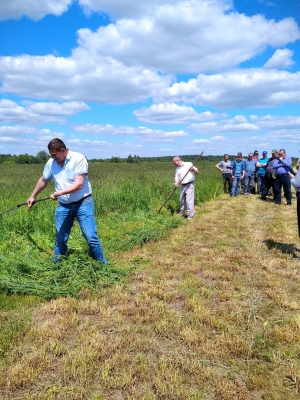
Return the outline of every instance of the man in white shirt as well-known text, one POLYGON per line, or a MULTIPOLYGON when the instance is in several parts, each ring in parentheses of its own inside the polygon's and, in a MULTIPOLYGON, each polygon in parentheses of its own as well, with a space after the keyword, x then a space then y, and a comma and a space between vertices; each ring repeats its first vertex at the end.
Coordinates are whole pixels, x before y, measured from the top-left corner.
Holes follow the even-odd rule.
POLYGON ((58 204, 55 214, 56 236, 54 248, 53 263, 58 262, 61 257, 66 255, 68 250, 67 243, 74 220, 77 219, 83 234, 88 244, 91 256, 103 264, 107 263, 103 253, 102 246, 98 237, 94 215, 94 205, 92 195, 92 189, 88 177, 88 164, 86 158, 81 154, 67 149, 63 141, 59 138, 55 138, 50 141, 48 145, 48 149, 51 156, 44 168, 43 174, 37 183, 30 197, 27 201, 29 210, 34 203, 37 195, 47 186, 50 180, 54 181, 55 190, 50 197, 53 200, 58 200, 58 204))
POLYGON ((192 219, 194 216, 194 188, 195 174, 199 173, 198 169, 190 162, 184 162, 179 156, 173 157, 173 162, 176 167, 174 184, 177 188, 180 184, 180 208, 179 215, 184 217, 186 209, 188 212, 188 219, 192 219))

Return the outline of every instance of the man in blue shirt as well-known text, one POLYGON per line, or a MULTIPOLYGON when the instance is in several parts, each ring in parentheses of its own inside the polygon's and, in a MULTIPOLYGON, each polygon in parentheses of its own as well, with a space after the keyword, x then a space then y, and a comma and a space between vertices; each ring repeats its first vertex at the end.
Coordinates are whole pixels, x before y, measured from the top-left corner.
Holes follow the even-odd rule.
POLYGON ((281 204, 281 188, 283 187, 284 192, 284 196, 286 199, 288 205, 292 205, 291 185, 291 181, 289 173, 292 163, 292 159, 286 156, 286 153, 284 149, 280 149, 279 153, 279 157, 273 162, 273 167, 276 171, 276 176, 274 186, 274 194, 275 204, 281 204))
POLYGON ((253 159, 253 153, 249 153, 248 155, 248 159, 247 159, 243 161, 244 165, 245 172, 244 185, 244 195, 249 195, 252 187, 253 185, 257 161, 253 159))
POLYGON ((244 169, 244 164, 242 158, 242 153, 238 151, 236 160, 235 160, 231 163, 230 167, 232 178, 232 182, 231 197, 238 196, 240 192, 241 182, 244 177, 245 170, 244 169))
POLYGON ((269 159, 267 156, 267 151, 263 151, 262 154, 263 157, 262 158, 258 160, 257 164, 258 170, 257 169, 258 187, 258 191, 260 195, 264 193, 264 182, 265 174, 267 166, 267 161, 268 163, 269 159))
POLYGON ((48 184, 52 178, 55 186, 55 192, 49 197, 53 200, 60 200, 55 212, 56 226, 56 236, 54 249, 53 262, 58 262, 60 257, 66 255, 68 250, 67 243, 75 217, 79 224, 83 234, 88 244, 91 256, 103 264, 107 263, 104 257, 101 244, 97 234, 94 213, 94 205, 92 195, 92 189, 88 177, 88 164, 86 158, 81 154, 67 149, 63 141, 58 138, 50 140, 48 147, 51 157, 45 165, 42 177, 39 179, 30 197, 27 201, 29 210, 32 206, 37 196, 48 184))

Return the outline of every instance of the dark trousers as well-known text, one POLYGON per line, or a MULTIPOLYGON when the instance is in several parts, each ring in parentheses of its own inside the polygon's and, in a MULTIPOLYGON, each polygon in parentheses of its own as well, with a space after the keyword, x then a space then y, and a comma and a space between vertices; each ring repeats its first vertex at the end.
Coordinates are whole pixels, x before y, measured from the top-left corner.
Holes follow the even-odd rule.
MULTIPOLYGON (((274 178, 265 176, 264 187, 263 192, 261 196, 262 199, 265 200, 268 193, 271 188, 273 188, 274 191, 274 185, 275 181, 274 178)), ((275 197, 274 198, 275 200, 275 197)))
POLYGON ((283 186, 284 193, 285 199, 286 197, 287 204, 291 204, 292 202, 291 186, 291 182, 290 178, 288 174, 284 174, 280 175, 276 175, 276 177, 274 185, 274 199, 276 204, 280 204, 281 202, 281 189, 283 186))
POLYGON ((229 193, 231 192, 232 184, 232 178, 231 173, 222 173, 222 175, 224 186, 224 193, 229 193), (228 190, 227 188, 228 185, 228 190))
POLYGON ((300 192, 299 190, 296 194, 297 200, 297 210, 298 226, 298 233, 300 238, 300 192))

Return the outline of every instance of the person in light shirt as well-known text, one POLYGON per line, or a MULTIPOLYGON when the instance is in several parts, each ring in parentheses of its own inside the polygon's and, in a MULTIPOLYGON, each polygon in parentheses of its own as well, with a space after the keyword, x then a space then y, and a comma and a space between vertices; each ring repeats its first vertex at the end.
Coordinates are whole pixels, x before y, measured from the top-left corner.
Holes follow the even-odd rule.
POLYGON ((184 217, 186 210, 188 213, 188 219, 192 219, 194 216, 194 190, 195 174, 199 173, 198 169, 190 162, 185 162, 178 156, 173 157, 173 162, 176 167, 174 184, 177 188, 180 184, 180 208, 179 215, 184 217))
POLYGON ((224 193, 231 193, 232 182, 232 178, 230 168, 231 162, 229 159, 229 158, 228 154, 224 154, 223 159, 223 160, 218 163, 215 167, 222 172, 223 185, 224 189, 224 193))
POLYGON ((27 201, 28 209, 32 207, 38 194, 47 186, 50 180, 54 181, 55 190, 50 197, 53 200, 58 200, 58 205, 55 212, 56 238, 54 248, 53 263, 57 263, 61 257, 66 255, 68 250, 67 243, 74 220, 77 219, 84 237, 88 244, 90 253, 93 258, 103 264, 108 263, 104 257, 101 244, 97 234, 94 213, 94 205, 92 195, 92 188, 88 176, 88 163, 85 157, 81 154, 67 149, 63 141, 59 138, 55 138, 50 141, 48 145, 48 149, 51 156, 44 168, 43 174, 37 183, 31 195, 27 201))
POLYGON ((298 230, 298 234, 300 239, 300 157, 299 159, 296 166, 297 171, 296 175, 295 175, 290 172, 289 171, 289 175, 291 179, 291 185, 295 188, 297 201, 297 212, 298 230))

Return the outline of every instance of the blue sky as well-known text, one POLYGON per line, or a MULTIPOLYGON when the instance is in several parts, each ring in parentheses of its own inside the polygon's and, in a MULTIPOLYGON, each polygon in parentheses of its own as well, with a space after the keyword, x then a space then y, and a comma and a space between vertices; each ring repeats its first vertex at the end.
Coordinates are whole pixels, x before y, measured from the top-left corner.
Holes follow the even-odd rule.
POLYGON ((224 153, 235 154, 240 150, 245 154, 256 149, 270 152, 274 148, 285 148, 288 155, 298 157, 300 148, 300 4, 293 0, 187 0, 11 0, 0 7, 0 153, 20 154, 25 153, 36 155, 39 150, 47 150, 47 143, 54 137, 61 137, 70 149, 82 152, 89 158, 126 157, 130 154, 148 157, 155 156, 193 154, 220 155, 224 153))

